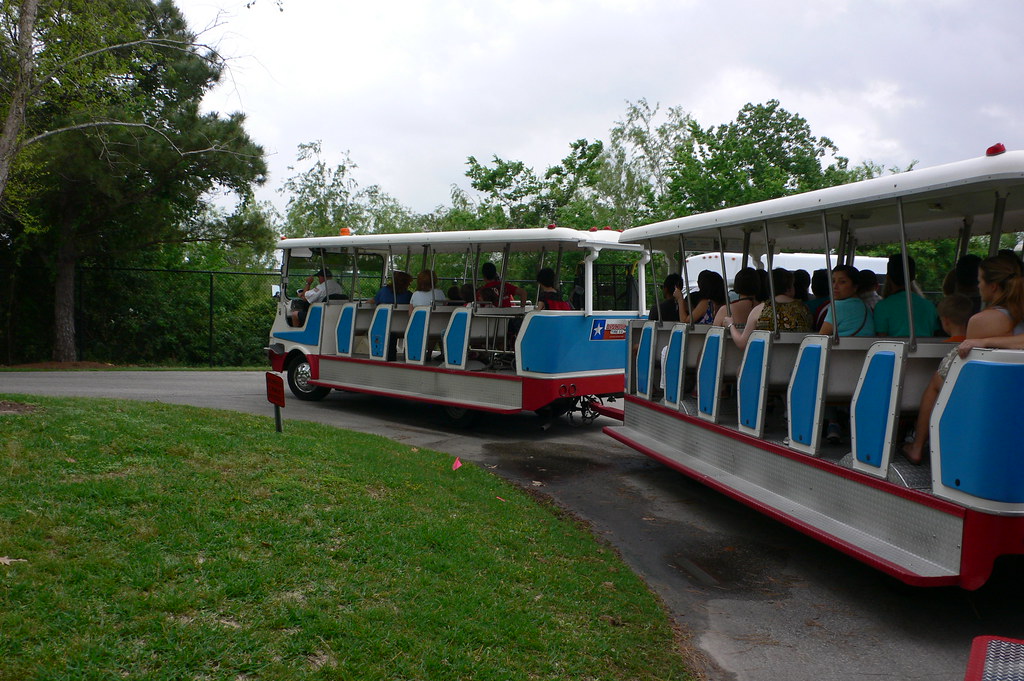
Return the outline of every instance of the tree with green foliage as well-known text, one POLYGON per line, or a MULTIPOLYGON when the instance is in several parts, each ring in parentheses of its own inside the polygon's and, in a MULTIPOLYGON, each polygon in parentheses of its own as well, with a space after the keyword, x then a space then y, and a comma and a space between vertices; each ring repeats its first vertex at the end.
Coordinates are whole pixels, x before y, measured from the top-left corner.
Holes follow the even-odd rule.
POLYGON ((542 219, 542 208, 537 202, 542 189, 542 184, 532 169, 528 167, 521 161, 509 161, 493 155, 493 165, 482 164, 473 156, 469 156, 467 160, 469 167, 465 175, 470 178, 472 188, 485 194, 484 210, 493 213, 493 208, 499 207, 504 217, 504 224, 496 224, 495 227, 505 227, 518 228, 538 226, 542 219))
POLYGON ((199 45, 171 0, 26 0, 3 3, 4 36, 0 41, 4 69, 16 64, 22 69, 22 78, 0 93, 8 112, 3 135, 15 140, 0 237, 8 247, 4 262, 13 273, 29 262, 40 264, 50 273, 53 296, 53 358, 63 362, 76 359, 75 306, 75 271, 79 263, 99 263, 116 256, 171 244, 200 241, 270 246, 272 232, 252 205, 252 185, 264 181, 266 170, 262 149, 248 138, 242 114, 199 113, 202 96, 216 83, 225 67, 219 55, 199 45), (211 219, 205 208, 211 190, 221 189, 240 197, 241 210, 227 219, 211 219), (31 66, 26 68, 22 46, 27 28, 31 39, 31 66), (9 124, 14 110, 24 105, 21 125, 9 124))
POLYGON ((669 173, 676 150, 690 142, 692 119, 681 107, 668 107, 663 114, 659 104, 652 105, 642 98, 636 102, 627 102, 625 116, 612 127, 603 159, 603 166, 596 185, 601 200, 611 214, 610 225, 621 228, 672 217, 672 209, 665 204, 671 178, 669 173))
POLYGON ((674 215, 687 215, 740 205, 845 183, 857 177, 848 170, 848 159, 839 155, 837 148, 828 137, 814 137, 805 118, 782 109, 777 99, 764 104, 747 104, 740 110, 735 121, 705 129, 694 121, 689 124, 690 140, 676 148, 672 166, 667 170, 668 180, 667 202, 674 215))
POLYGON ((348 228, 354 233, 389 233, 416 230, 424 221, 376 185, 361 187, 352 172, 358 167, 345 152, 340 163, 331 168, 323 157, 322 141, 299 144, 297 162, 309 164, 304 170, 298 171, 296 165, 288 168, 297 172, 284 183, 281 193, 289 195, 285 217, 284 234, 291 237, 306 236, 326 236, 338 234, 341 228, 348 228))

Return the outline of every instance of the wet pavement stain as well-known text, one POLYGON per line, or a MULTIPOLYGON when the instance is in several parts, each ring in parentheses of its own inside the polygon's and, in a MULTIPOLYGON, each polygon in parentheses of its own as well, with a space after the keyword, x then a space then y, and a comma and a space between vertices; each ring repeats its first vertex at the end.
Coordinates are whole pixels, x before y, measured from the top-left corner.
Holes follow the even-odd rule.
POLYGON ((489 464, 496 464, 504 476, 546 482, 556 482, 569 478, 601 472, 613 467, 609 462, 600 460, 592 456, 592 450, 585 447, 537 442, 491 442, 484 445, 481 449, 490 460, 489 464))

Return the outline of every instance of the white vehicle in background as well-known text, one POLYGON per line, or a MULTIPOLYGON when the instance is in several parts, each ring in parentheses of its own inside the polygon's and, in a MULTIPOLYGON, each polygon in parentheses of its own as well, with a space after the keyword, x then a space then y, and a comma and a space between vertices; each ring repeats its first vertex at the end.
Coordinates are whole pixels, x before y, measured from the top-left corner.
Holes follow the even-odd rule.
MULTIPOLYGON (((720 274, 723 270, 722 263, 724 257, 727 286, 731 287, 736 273, 745 266, 742 252, 707 252, 686 257, 686 269, 691 293, 697 290, 697 277, 702 270, 710 270, 720 274)), ((775 253, 772 259, 773 267, 781 267, 791 271, 801 269, 810 274, 819 269, 828 269, 824 253, 775 253)), ((888 258, 857 255, 852 264, 858 268, 871 270, 878 276, 879 282, 884 281, 888 258)), ((767 255, 756 256, 750 255, 746 260, 746 266, 758 269, 768 269, 767 255)))

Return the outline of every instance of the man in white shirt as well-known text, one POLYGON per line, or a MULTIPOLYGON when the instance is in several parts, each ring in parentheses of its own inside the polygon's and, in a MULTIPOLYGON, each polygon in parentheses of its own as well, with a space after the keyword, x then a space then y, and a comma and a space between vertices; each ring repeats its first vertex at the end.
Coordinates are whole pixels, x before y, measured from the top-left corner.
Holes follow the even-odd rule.
POLYGON ((327 300, 329 296, 343 294, 342 287, 334 279, 329 269, 324 268, 307 278, 305 288, 299 291, 299 299, 304 300, 307 304, 301 305, 301 309, 291 311, 292 325, 299 327, 304 325, 309 305, 327 300), (318 286, 312 287, 314 276, 319 280, 318 286))

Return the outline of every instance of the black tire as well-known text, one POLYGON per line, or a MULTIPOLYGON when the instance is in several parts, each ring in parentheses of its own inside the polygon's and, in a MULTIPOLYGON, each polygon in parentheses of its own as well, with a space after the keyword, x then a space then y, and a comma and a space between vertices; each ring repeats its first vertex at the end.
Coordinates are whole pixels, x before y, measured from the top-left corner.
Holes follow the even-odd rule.
POLYGON ((293 359, 288 365, 287 377, 290 390, 297 399, 308 401, 316 401, 321 400, 329 394, 331 389, 326 387, 310 385, 310 366, 308 360, 304 356, 293 359))
POLYGON ((470 428, 475 424, 480 415, 480 411, 454 406, 442 406, 443 413, 448 424, 458 428, 470 428))

